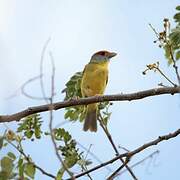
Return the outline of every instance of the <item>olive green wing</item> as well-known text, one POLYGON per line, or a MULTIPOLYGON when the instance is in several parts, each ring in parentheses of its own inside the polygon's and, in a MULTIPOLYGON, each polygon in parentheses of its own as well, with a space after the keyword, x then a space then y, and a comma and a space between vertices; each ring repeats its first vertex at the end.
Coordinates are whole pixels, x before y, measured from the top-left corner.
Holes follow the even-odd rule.
POLYGON ((85 73, 87 65, 85 65, 85 66, 82 73, 82 79, 84 74, 85 73))
POLYGON ((108 82, 108 75, 107 73, 106 80, 106 86, 108 82))
POLYGON ((87 68, 87 64, 84 68, 83 72, 82 73, 81 86, 81 93, 83 97, 87 97, 84 91, 83 90, 84 87, 83 86, 84 81, 83 83, 84 78, 83 80, 85 72, 87 68))

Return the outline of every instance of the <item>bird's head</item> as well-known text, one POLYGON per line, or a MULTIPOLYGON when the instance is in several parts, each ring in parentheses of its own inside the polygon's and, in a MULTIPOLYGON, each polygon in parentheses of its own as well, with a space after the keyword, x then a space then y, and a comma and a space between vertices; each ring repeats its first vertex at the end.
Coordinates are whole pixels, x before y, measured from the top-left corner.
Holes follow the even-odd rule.
POLYGON ((111 58, 117 55, 118 54, 114 52, 110 52, 103 50, 104 51, 99 51, 94 54, 93 55, 91 58, 90 62, 100 63, 109 61, 111 58))

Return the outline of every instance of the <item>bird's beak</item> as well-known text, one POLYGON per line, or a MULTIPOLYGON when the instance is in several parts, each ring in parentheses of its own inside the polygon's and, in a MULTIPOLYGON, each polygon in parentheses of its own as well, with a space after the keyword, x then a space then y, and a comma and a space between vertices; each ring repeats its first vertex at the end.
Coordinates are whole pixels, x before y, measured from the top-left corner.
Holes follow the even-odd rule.
POLYGON ((108 55, 109 58, 111 58, 117 55, 118 54, 114 52, 110 52, 108 55))

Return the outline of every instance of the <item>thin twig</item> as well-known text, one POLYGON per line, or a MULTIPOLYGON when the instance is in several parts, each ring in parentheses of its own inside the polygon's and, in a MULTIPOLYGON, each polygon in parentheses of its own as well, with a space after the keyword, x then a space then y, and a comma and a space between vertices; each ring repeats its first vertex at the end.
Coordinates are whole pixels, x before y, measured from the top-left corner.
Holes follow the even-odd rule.
MULTIPOLYGON (((110 133, 109 132, 107 128, 107 126, 104 126, 103 121, 103 119, 100 113, 99 112, 99 116, 98 119, 102 128, 106 135, 114 150, 116 154, 117 157, 119 154, 118 149, 117 149, 115 144, 110 133)), ((138 179, 133 172, 129 167, 127 164, 129 161, 129 159, 127 163, 122 159, 124 158, 119 158, 120 160, 123 164, 121 168, 126 167, 126 168, 133 178, 135 180, 137 180, 138 179)))
POLYGON ((167 43, 169 47, 170 55, 173 63, 173 67, 174 67, 177 78, 179 86, 180 86, 180 76, 178 70, 178 65, 177 67, 176 62, 174 58, 172 50, 172 46, 167 42, 167 43))
MULTIPOLYGON (((156 151, 152 153, 146 157, 141 160, 130 166, 131 169, 139 165, 140 164, 141 164, 148 159, 152 159, 154 155, 158 154, 159 152, 159 150, 156 150, 156 151)), ((124 170, 120 172, 120 170, 123 168, 119 167, 109 178, 106 178, 109 180, 114 179, 116 177, 121 175, 125 172, 127 172, 127 169, 124 169, 124 170)))
POLYGON ((42 78, 43 75, 42 74, 38 76, 36 76, 30 79, 23 84, 21 88, 21 93, 25 96, 31 99, 40 100, 45 100, 43 99, 49 100, 49 98, 41 97, 39 97, 33 96, 29 94, 25 91, 25 87, 30 83, 38 79, 42 78))
MULTIPOLYGON (((148 159, 154 158, 152 157, 160 152, 158 151, 160 150, 157 150, 155 151, 146 157, 139 161, 130 166, 131 170, 132 169, 137 166, 143 163, 144 162, 148 159)), ((125 169, 123 170, 116 175, 117 176, 121 175, 126 172, 128 171, 125 169)))
POLYGON ((7 100, 15 97, 19 94, 17 93, 20 92, 25 96, 32 99, 39 100, 44 100, 44 98, 40 97, 33 96, 29 94, 25 91, 25 87, 30 83, 38 79, 42 76, 44 76, 42 74, 37 76, 36 76, 32 78, 31 78, 21 85, 15 92, 15 93, 6 98, 7 100))
MULTIPOLYGON (((97 162, 101 164, 102 162, 95 154, 90 151, 87 153, 90 154, 97 162)), ((78 142, 77 143, 80 147, 86 151, 88 151, 88 149, 78 142)), ((108 167, 104 167, 110 172, 112 172, 112 169, 111 168, 107 166, 108 167)))
MULTIPOLYGON (((84 160, 86 160, 92 146, 92 144, 90 144, 89 149, 88 147, 87 152, 84 158, 84 160)), ((82 170, 82 172, 87 171, 87 169, 88 171, 87 166, 82 164, 81 166, 82 170)), ((88 178, 91 180, 93 180, 89 173, 87 173, 88 178)))
MULTIPOLYGON (((78 105, 85 105, 93 103, 109 101, 129 101, 142 99, 148 97, 160 95, 165 94, 169 94, 173 95, 179 93, 180 93, 180 86, 176 87, 164 87, 151 89, 128 94, 123 94, 109 95, 97 96, 85 98, 77 99, 73 99, 61 102, 53 103, 52 105, 53 110, 56 110, 61 109, 67 107, 78 105)), ((47 111, 49 111, 49 104, 45 104, 45 105, 30 107, 22 111, 18 112, 14 114, 8 115, 0 115, 0 123, 16 121, 18 121, 26 116, 47 111)))
MULTIPOLYGON (((139 153, 150 147, 158 144, 163 141, 167 141, 168 140, 176 137, 180 135, 180 129, 177 129, 177 130, 173 132, 163 136, 159 136, 158 138, 143 145, 139 147, 132 151, 125 153, 121 154, 114 158, 99 165, 92 168, 85 172, 79 174, 74 177, 77 178, 78 178, 83 176, 88 173, 90 173, 96 170, 108 165, 109 164, 113 163, 121 158, 126 157, 130 158, 138 153, 139 153)), ((71 179, 66 179, 69 180, 71 179)))
MULTIPOLYGON (((83 158, 86 160, 92 146, 92 145, 91 143, 88 149, 85 157, 83 158)), ((88 170, 86 165, 82 165, 82 170, 88 171, 86 170, 88 170)), ((89 173, 86 175, 88 176, 90 180, 93 180, 89 173)))
POLYGON ((92 146, 92 144, 90 144, 88 149, 87 150, 85 158, 86 161, 88 155, 90 152, 90 150, 92 146))
MULTIPOLYGON (((48 38, 48 39, 45 43, 42 50, 41 54, 40 67, 40 74, 43 74, 43 65, 45 53, 48 45, 51 39, 52 38, 48 38)), ((48 99, 49 99, 46 95, 44 86, 43 77, 42 75, 40 78, 40 82, 41 90, 43 97, 46 102, 47 103, 48 103, 48 99)))
POLYGON ((162 71, 163 70, 160 70, 157 66, 156 68, 163 77, 175 87, 178 86, 170 80, 162 71))
MULTIPOLYGON (((47 172, 39 166, 33 162, 29 156, 30 155, 26 155, 24 151, 20 149, 14 144, 10 141, 9 142, 6 138, 6 141, 14 147, 19 153, 23 155, 28 162, 33 164, 33 166, 37 169, 43 174, 54 179, 57 178, 55 176, 50 173, 47 172)), ((22 145, 21 146, 22 148, 22 145)))
POLYGON ((159 38, 159 34, 156 30, 152 25, 153 24, 149 23, 150 28, 153 30, 157 38, 159 38))
POLYGON ((122 170, 124 166, 126 166, 129 161, 129 158, 126 158, 126 159, 121 166, 112 173, 107 179, 108 180, 113 180, 116 176, 121 170, 121 168, 122 170))
POLYGON ((120 145, 118 145, 118 148, 124 150, 124 151, 128 152, 131 151, 126 148, 120 145))
POLYGON ((57 157, 62 165, 64 169, 69 175, 72 179, 74 179, 73 176, 73 175, 69 170, 65 163, 63 161, 58 151, 58 148, 54 138, 53 127, 52 128, 53 118, 53 106, 54 92, 55 86, 54 88, 55 73, 55 69, 54 60, 52 54, 49 54, 50 56, 52 68, 51 83, 51 92, 50 103, 49 107, 50 113, 50 117, 49 126, 51 139, 54 146, 55 152, 57 157))
MULTIPOLYGON (((180 76, 178 70, 178 66, 176 65, 176 61, 173 54, 172 47, 172 46, 166 38, 166 35, 164 38, 164 42, 165 42, 169 49, 171 59, 173 63, 173 67, 174 67, 178 82, 178 83, 180 87, 180 76)), ((149 25, 154 32, 157 38, 159 39, 160 37, 160 35, 156 30, 150 23, 149 25)), ((158 41, 162 44, 160 45, 163 45, 161 41, 158 41)), ((170 32, 170 28, 169 26, 169 30, 170 32)))

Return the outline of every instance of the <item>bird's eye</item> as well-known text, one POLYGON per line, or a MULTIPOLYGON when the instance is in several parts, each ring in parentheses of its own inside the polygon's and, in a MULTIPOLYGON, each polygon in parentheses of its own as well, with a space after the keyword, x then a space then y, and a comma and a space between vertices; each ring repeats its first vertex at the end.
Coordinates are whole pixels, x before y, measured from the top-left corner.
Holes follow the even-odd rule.
POLYGON ((101 52, 100 55, 104 56, 105 54, 105 52, 101 52))

